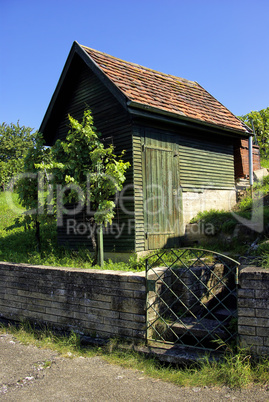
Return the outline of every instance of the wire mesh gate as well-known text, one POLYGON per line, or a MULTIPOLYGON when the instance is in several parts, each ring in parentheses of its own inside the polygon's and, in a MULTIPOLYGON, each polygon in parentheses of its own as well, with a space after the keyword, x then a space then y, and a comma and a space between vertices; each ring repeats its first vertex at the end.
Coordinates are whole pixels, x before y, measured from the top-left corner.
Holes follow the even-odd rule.
POLYGON ((226 256, 212 251, 190 248, 163 250, 153 255, 146 260, 147 296, 147 341, 184 345, 207 350, 214 350, 219 349, 221 343, 235 343, 237 336, 237 308, 238 262, 226 256))

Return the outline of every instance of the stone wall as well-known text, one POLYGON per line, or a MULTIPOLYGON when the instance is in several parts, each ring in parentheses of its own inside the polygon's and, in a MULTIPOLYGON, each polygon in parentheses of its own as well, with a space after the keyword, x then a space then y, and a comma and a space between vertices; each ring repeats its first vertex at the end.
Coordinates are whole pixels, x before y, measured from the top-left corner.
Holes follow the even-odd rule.
POLYGON ((146 333, 145 325, 146 298, 145 279, 144 274, 118 271, 108 271, 59 268, 0 262, 0 316, 15 320, 30 320, 34 322, 51 324, 54 328, 74 330, 90 336, 103 338, 116 337, 125 337, 133 339, 145 339, 146 333))
MULTIPOLYGON (((186 226, 191 220, 194 217, 200 212, 204 211, 208 211, 212 209, 219 210, 225 210, 230 211, 232 207, 236 204, 236 192, 234 188, 229 190, 225 189, 194 189, 191 191, 182 191, 182 203, 183 215, 181 225, 181 235, 184 235, 186 226)), ((199 233, 202 234, 208 234, 206 233, 199 233)))
POLYGON ((251 349, 254 354, 259 355, 269 355, 269 270, 255 267, 247 267, 241 270, 239 278, 238 305, 238 327, 241 346, 251 349))
MULTIPOLYGON (((0 317, 16 320, 29 320, 35 322, 49 324, 58 329, 73 330, 83 334, 101 338, 122 337, 132 340, 137 341, 146 339, 146 286, 145 273, 136 273, 117 271, 86 270, 78 269, 37 266, 0 262, 0 317)), ((238 306, 238 326, 240 342, 243 347, 249 348, 257 355, 269 355, 269 270, 261 269, 254 267, 248 267, 241 270, 239 277, 238 306)), ((154 277, 149 278, 153 281, 157 279, 154 277)), ((159 268, 161 274, 164 268, 159 268)))

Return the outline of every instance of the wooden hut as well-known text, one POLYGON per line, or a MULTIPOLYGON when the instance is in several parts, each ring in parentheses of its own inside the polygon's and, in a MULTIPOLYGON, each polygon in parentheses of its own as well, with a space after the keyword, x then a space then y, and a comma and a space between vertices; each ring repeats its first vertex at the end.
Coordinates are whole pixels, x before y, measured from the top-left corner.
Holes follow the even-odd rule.
MULTIPOLYGON (((250 136, 251 131, 225 107, 196 82, 169 75, 116 58, 74 42, 40 128, 48 145, 52 145, 57 139, 64 139, 68 131, 68 114, 80 120, 85 109, 91 109, 97 129, 102 135, 103 140, 114 145, 116 154, 125 149, 125 157, 132 165, 128 170, 126 184, 118 200, 117 211, 112 227, 105 231, 104 241, 105 251, 121 253, 142 252, 167 246, 175 247, 179 245, 187 223, 198 211, 213 208, 228 209, 236 202, 235 179, 240 173, 235 171, 234 152, 240 159, 239 145, 250 136)), ((75 225, 67 227, 66 219, 64 225, 58 228, 58 239, 60 244, 67 244, 71 247, 77 247, 81 244, 92 246, 88 234, 77 231, 75 225)), ((84 212, 72 217, 78 222, 84 222, 87 218, 84 212)))

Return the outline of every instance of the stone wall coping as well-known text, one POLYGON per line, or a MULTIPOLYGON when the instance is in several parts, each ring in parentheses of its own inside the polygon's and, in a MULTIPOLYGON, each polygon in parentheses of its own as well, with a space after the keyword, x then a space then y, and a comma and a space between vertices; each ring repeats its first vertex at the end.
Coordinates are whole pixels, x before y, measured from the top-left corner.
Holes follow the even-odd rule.
POLYGON ((245 265, 241 265, 240 268, 240 273, 243 269, 244 272, 263 272, 261 273, 265 272, 269 273, 269 268, 265 268, 254 266, 245 265))
POLYGON ((269 268, 264 268, 253 266, 240 266, 240 275, 244 274, 248 274, 248 276, 254 279, 255 279, 255 277, 260 279, 261 276, 268 276, 269 274, 269 268))
POLYGON ((145 271, 140 272, 136 272, 116 270, 112 270, 94 269, 88 268, 66 267, 60 267, 40 265, 35 265, 23 263, 4 262, 0 262, 0 270, 2 266, 3 267, 26 268, 40 270, 49 270, 65 272, 73 272, 90 274, 111 275, 118 277, 125 277, 136 278, 136 277, 140 279, 145 277, 145 271))

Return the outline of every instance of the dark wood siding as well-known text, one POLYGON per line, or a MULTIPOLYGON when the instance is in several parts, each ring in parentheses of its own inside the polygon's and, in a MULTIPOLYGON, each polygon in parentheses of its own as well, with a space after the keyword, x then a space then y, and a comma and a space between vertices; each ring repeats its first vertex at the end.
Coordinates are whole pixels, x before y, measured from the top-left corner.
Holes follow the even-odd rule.
MULTIPOLYGON (((57 100, 62 104, 57 106, 58 115, 54 117, 54 128, 56 128, 54 138, 64 140, 68 131, 68 114, 77 119, 81 120, 85 109, 91 109, 97 131, 101 133, 103 142, 108 145, 112 143, 115 148, 115 153, 119 155, 125 149, 124 160, 130 162, 131 166, 126 173, 126 180, 125 185, 128 189, 123 192, 123 197, 120 197, 116 210, 116 215, 111 226, 106 229, 104 235, 104 245, 105 251, 127 252, 135 250, 135 231, 131 221, 134 217, 133 176, 132 131, 132 122, 128 113, 99 79, 82 60, 76 59, 70 69, 61 93, 57 100), (71 90, 64 87, 70 83, 71 90)), ((88 238, 88 233, 84 235, 66 234, 66 225, 58 229, 58 238, 59 244, 69 245, 73 248, 78 248, 82 243, 91 248, 91 244, 88 238)), ((84 214, 78 214, 76 218, 81 224, 85 219, 84 214)))
POLYGON ((135 213, 135 248, 136 252, 144 251, 145 247, 145 242, 144 219, 144 207, 143 188, 142 151, 142 140, 144 143, 144 138, 141 137, 141 131, 139 127, 135 127, 133 133, 133 161, 134 183, 134 191, 135 213))
MULTIPOLYGON (((178 130, 173 126, 151 125, 146 121, 138 120, 137 126, 134 130, 133 144, 134 150, 134 181, 138 189, 135 193, 136 237, 137 252, 144 249, 152 249, 167 246, 177 247, 180 243, 180 224, 183 220, 182 200, 181 195, 182 191, 199 191, 203 188, 218 189, 227 189, 234 188, 234 172, 233 139, 224 137, 209 138, 208 133, 193 132, 186 130, 178 130), (156 215, 148 214, 145 209, 148 199, 156 195, 154 188, 155 183, 161 184, 168 196, 163 198, 163 202, 166 207, 156 215), (149 227, 157 223, 159 227, 156 233, 151 233, 149 227), (141 187, 143 187, 143 200, 141 196, 141 187), (174 171, 170 178, 168 173, 174 171), (169 210, 168 205, 172 212, 169 216, 169 210), (169 188, 169 179, 171 183, 169 188)), ((159 210, 158 204, 153 207, 159 210)))
POLYGON ((177 247, 179 244, 179 222, 180 214, 178 202, 179 194, 178 162, 176 157, 178 148, 177 137, 173 132, 150 127, 145 127, 144 132, 144 139, 142 147, 143 175, 144 209, 145 237, 145 249, 147 250, 165 247, 177 247))
MULTIPOLYGON (((92 71, 92 66, 86 64, 79 56, 75 55, 62 81, 54 101, 50 116, 46 124, 46 137, 49 145, 57 139, 65 140, 68 130, 68 114, 80 121, 86 108, 92 110, 95 126, 100 133, 105 144, 114 144, 116 155, 125 150, 124 160, 131 162, 131 166, 126 173, 125 189, 121 192, 116 208, 116 215, 111 226, 104 231, 104 243, 105 251, 126 252, 138 252, 167 245, 175 246, 179 245, 179 229, 183 214, 181 192, 203 188, 222 189, 234 188, 234 174, 233 139, 210 132, 205 128, 191 128, 188 124, 180 128, 171 122, 153 120, 143 115, 130 115, 124 105, 124 100, 118 96, 116 87, 108 89, 106 80, 98 70, 92 71), (163 213, 158 213, 155 217, 145 212, 145 204, 156 196, 153 189, 155 184, 162 188, 157 195, 164 205, 163 213), (156 223, 160 226, 157 235, 148 228, 156 223)), ((83 224, 81 234, 66 233, 68 215, 64 225, 58 228, 58 242, 76 248, 84 244, 91 249, 89 233, 83 234, 83 224)), ((87 222, 88 217, 82 212, 75 217, 79 225, 87 222)), ((155 210, 159 210, 158 203, 155 210)))
POLYGON ((233 145, 225 142, 216 142, 205 139, 198 139, 194 137, 181 136, 178 138, 179 150, 180 185, 184 188, 217 188, 221 189, 234 188, 234 168, 233 145))

